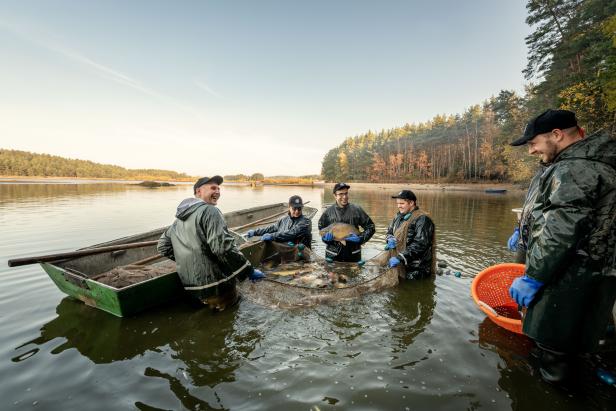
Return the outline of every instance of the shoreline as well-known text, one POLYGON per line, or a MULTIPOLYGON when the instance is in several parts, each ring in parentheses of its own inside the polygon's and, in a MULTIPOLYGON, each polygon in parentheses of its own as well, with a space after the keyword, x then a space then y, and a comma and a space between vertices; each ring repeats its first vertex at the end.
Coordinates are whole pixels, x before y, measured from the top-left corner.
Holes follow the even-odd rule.
MULTIPOLYGON (((364 190, 371 189, 398 191, 403 189, 441 191, 479 191, 483 192, 488 189, 505 190, 515 192, 523 192, 527 189, 519 184, 507 183, 477 183, 473 182, 463 183, 391 183, 365 182, 349 182, 348 184, 354 189, 364 190)), ((29 183, 38 182, 43 183, 64 182, 71 181, 121 183, 127 183, 131 184, 141 182, 146 180, 133 180, 98 178, 72 177, 45 177, 23 176, 0 176, 0 182, 29 183)), ((288 186, 324 188, 329 189, 333 188, 335 183, 327 183, 320 182, 313 184, 299 183, 295 184, 291 183, 268 183, 258 186, 288 186)), ((250 182, 229 181, 222 183, 235 186, 251 186, 250 182)), ((157 181, 175 183, 192 183, 192 181, 170 180, 153 180, 157 181)))
MULTIPOLYGON (((384 190, 399 191, 403 189, 433 191, 463 191, 484 192, 488 189, 505 190, 508 192, 525 192, 527 188, 518 184, 508 183, 476 183, 472 182, 466 183, 416 183, 412 184, 406 183, 370 183, 358 182, 354 183, 350 182, 348 184, 353 189, 365 190, 366 189, 379 189, 384 190)), ((333 189, 335 183, 327 183, 323 186, 333 189)))

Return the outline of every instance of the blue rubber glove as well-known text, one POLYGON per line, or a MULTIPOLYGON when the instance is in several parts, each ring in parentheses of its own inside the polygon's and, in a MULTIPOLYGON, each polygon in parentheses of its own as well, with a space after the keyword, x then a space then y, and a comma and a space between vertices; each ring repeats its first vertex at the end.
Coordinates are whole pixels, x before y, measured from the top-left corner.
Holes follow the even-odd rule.
POLYGON ((334 237, 333 233, 332 232, 328 232, 323 235, 322 239, 324 242, 328 242, 333 241, 334 237))
POLYGON ((253 282, 257 282, 266 277, 264 273, 261 271, 257 269, 254 269, 252 273, 249 275, 249 279, 253 282))
POLYGON ((358 243, 360 243, 362 238, 357 235, 352 233, 353 234, 351 234, 344 238, 347 242, 358 243))
POLYGON ((544 285, 543 283, 525 275, 525 276, 516 278, 513 282, 509 290, 510 296, 515 300, 518 305, 528 307, 534 299, 536 295, 544 285))
POLYGON ((397 241, 395 237, 391 235, 387 236, 387 249, 395 249, 397 245, 397 241))
POLYGON ((249 238, 253 237, 255 234, 255 230, 250 230, 246 232, 246 237, 249 238))
POLYGON ((268 233, 267 233, 262 236, 261 235, 261 240, 266 241, 272 241, 273 239, 273 238, 272 234, 268 233))
POLYGON ((520 231, 518 227, 517 226, 514 230, 513 234, 511 236, 508 240, 507 245, 510 251, 515 251, 517 250, 517 246, 519 239, 520 235, 520 231))
POLYGON ((400 259, 399 259, 396 257, 391 257, 389 260, 389 267, 392 268, 398 266, 400 263, 400 259))

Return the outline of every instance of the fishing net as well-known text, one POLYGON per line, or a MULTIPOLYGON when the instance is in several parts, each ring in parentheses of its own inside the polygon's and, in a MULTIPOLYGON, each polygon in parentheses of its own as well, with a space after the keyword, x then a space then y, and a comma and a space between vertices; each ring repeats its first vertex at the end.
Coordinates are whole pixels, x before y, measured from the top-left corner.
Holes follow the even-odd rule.
POLYGON ((399 267, 389 269, 387 265, 389 258, 401 251, 406 240, 406 231, 400 230, 396 234, 399 249, 382 252, 368 261, 362 266, 355 263, 328 262, 307 248, 300 250, 297 245, 292 246, 274 242, 263 242, 259 248, 252 247, 253 257, 250 262, 262 269, 268 277, 254 284, 248 281, 241 283, 239 289, 244 298, 261 305, 284 308, 304 307, 327 303, 334 303, 357 298, 364 294, 376 292, 395 286, 399 283, 399 277, 404 275, 403 269, 399 267))
POLYGON ((175 262, 170 260, 164 261, 150 265, 135 265, 135 264, 120 266, 104 273, 99 274, 91 278, 91 279, 118 289, 122 288, 148 280, 157 277, 174 272, 176 268, 175 262))

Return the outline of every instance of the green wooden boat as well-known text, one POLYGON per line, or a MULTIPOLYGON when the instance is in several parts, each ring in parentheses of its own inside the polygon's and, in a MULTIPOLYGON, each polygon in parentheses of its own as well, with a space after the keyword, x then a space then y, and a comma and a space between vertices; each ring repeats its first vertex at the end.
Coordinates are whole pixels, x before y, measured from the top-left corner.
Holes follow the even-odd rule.
MULTIPOLYGON (((40 264, 61 291, 91 306, 120 317, 129 316, 148 308, 169 302, 182 297, 184 292, 179 276, 172 270, 165 274, 121 288, 116 288, 92 279, 119 266, 126 266, 149 258, 157 254, 156 245, 109 252, 40 264)), ((238 234, 246 229, 270 224, 283 216, 289 207, 285 202, 226 213, 225 218, 235 237, 240 249, 253 265, 258 265, 261 260, 267 257, 263 255, 263 247, 259 247, 259 242, 248 242, 238 234)), ((118 245, 157 240, 167 227, 122 238, 81 249, 85 250, 118 245)), ((311 207, 304 207, 304 214, 311 219, 318 211, 311 207)), ((150 261, 152 265, 170 262, 161 256, 158 260, 150 261)))

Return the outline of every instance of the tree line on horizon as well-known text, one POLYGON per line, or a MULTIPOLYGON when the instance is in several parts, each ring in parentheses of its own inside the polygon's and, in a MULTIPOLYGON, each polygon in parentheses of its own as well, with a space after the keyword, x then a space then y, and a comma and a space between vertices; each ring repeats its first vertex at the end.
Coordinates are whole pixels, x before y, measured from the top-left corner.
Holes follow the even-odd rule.
POLYGON ((133 180, 171 180, 178 181, 195 179, 187 174, 173 171, 153 169, 127 169, 119 166, 96 163, 91 161, 65 158, 58 156, 16 150, 0 149, 0 176, 24 176, 47 177, 90 178, 124 179, 133 180))
POLYGON ((462 114, 435 116, 431 121, 362 134, 347 138, 324 156, 322 163, 322 177, 329 182, 346 180, 384 182, 454 182, 477 181, 527 182, 535 172, 537 160, 527 155, 525 148, 510 147, 509 143, 520 136, 528 120, 549 108, 567 109, 576 112, 580 124, 589 133, 601 130, 613 134, 616 130, 616 2, 608 0, 530 0, 527 4, 528 15, 525 21, 535 29, 526 39, 529 50, 528 63, 523 72, 527 80, 539 79, 536 84, 531 83, 526 86, 524 96, 507 89, 481 103, 470 107, 462 114))

